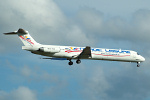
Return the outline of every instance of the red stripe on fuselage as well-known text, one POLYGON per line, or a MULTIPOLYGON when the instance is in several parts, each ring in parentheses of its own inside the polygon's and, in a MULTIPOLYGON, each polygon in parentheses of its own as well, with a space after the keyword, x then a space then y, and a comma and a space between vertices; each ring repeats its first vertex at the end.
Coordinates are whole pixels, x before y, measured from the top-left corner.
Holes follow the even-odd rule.
POLYGON ((74 52, 82 52, 82 50, 80 51, 76 51, 66 50, 65 52, 69 53, 74 52))
POLYGON ((109 55, 99 54, 91 53, 95 55, 108 56, 118 57, 122 57, 131 56, 129 55, 109 55))

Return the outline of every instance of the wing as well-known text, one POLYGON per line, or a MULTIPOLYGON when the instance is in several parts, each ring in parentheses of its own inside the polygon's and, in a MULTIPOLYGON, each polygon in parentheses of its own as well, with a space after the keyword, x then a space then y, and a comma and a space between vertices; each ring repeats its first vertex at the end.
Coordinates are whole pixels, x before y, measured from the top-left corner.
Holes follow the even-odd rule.
POLYGON ((85 46, 87 47, 83 49, 83 51, 75 58, 82 59, 86 59, 91 57, 91 47, 87 46, 85 46))
POLYGON ((41 59, 45 59, 56 60, 67 60, 67 58, 39 58, 41 59))

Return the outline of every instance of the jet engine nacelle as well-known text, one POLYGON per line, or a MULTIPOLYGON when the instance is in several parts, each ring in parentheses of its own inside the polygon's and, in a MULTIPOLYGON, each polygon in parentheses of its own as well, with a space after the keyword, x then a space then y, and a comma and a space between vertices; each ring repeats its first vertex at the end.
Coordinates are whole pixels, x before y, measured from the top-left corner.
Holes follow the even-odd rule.
POLYGON ((39 51, 50 53, 56 53, 60 52, 60 48, 56 47, 49 47, 51 48, 46 47, 42 47, 38 49, 40 50, 39 51))

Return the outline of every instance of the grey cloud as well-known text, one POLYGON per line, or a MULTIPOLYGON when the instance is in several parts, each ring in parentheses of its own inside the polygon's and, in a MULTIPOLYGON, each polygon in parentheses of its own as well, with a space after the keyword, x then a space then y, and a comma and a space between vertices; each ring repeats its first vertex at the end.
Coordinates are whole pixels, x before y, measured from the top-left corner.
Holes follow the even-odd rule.
POLYGON ((96 37, 98 36, 99 40, 101 38, 110 38, 112 39, 121 41, 122 40, 127 40, 135 43, 136 42, 140 42, 144 43, 145 42, 149 42, 150 34, 149 36, 150 31, 148 27, 149 25, 150 17, 150 11, 148 10, 139 10, 133 14, 133 16, 131 20, 129 21, 126 20, 118 16, 119 17, 115 17, 107 19, 102 12, 101 12, 97 10, 92 8, 87 8, 87 7, 80 10, 77 17, 80 22, 78 23, 82 25, 81 27, 83 27, 87 34, 91 34, 95 36, 96 37))
POLYGON ((46 71, 45 70, 41 70, 41 68, 37 66, 36 66, 33 68, 30 67, 25 65, 26 66, 19 67, 12 64, 8 61, 7 62, 7 67, 10 69, 14 72, 15 72, 15 75, 12 75, 11 78, 12 80, 17 82, 18 79, 24 81, 28 81, 32 82, 37 81, 46 81, 52 83, 50 82, 58 83, 60 79, 59 78, 58 76, 54 74, 50 74, 46 71), (18 76, 18 77, 16 80, 15 77, 18 76))
POLYGON ((90 99, 97 100, 101 100, 99 99, 106 100, 128 100, 144 100, 149 97, 150 93, 149 90, 150 88, 149 73, 146 72, 147 68, 143 68, 137 69, 138 68, 131 66, 127 66, 121 65, 119 66, 123 68, 119 68, 114 66, 107 68, 105 68, 109 66, 93 66, 91 70, 89 71, 91 72, 85 75, 89 78, 85 80, 83 76, 82 78, 82 74, 80 77, 83 83, 83 89, 81 92, 87 100, 92 100, 90 99))
POLYGON ((9 93, 4 91, 0 91, 0 99, 3 100, 37 100, 35 92, 34 92, 30 89, 27 87, 22 86, 18 87, 18 88, 13 90, 9 93))
POLYGON ((107 77, 106 77, 102 68, 103 67, 97 66, 97 68, 93 70, 89 70, 92 72, 88 74, 90 74, 91 75, 87 75, 90 77, 83 79, 84 81, 83 83, 84 87, 83 87, 84 89, 80 92, 84 94, 82 95, 86 95, 84 97, 88 100, 92 100, 90 99, 95 100, 104 99, 107 95, 106 91, 109 90, 109 89, 111 86, 107 79, 107 77))
MULTIPOLYGON (((53 40, 54 36, 56 37, 57 36, 55 31, 59 28, 62 23, 65 23, 63 14, 62 13, 55 3, 51 0, 47 0, 39 1, 41 0, 36 1, 32 0, 33 1, 29 0, 26 1, 22 0, 18 1, 18 0, 13 1, 9 0, 6 0, 5 3, 8 6, 1 6, 1 12, 3 13, 1 17, 1 22, 2 20, 1 26, 5 27, 5 31, 3 28, 3 32, 10 31, 12 31, 16 30, 21 27, 32 32, 33 32, 33 37, 35 33, 39 34, 35 36, 39 37, 38 38, 46 36, 44 37, 46 38, 41 38, 41 39, 49 41, 53 40), (48 28, 50 28, 50 30, 48 30, 50 34, 48 34, 47 29, 48 28), (44 31, 45 30, 47 31, 44 31), (51 32, 53 33, 50 33, 51 32), (43 34, 44 33, 46 34, 43 34)), ((1 42, 6 44, 10 41, 7 39, 9 38, 4 38, 6 39, 4 43, 3 41, 1 42)))
MULTIPOLYGON (((38 100, 33 98, 33 97, 45 99, 52 99, 59 100, 63 97, 67 97, 70 98, 72 97, 67 94, 70 92, 68 86, 69 80, 68 82, 69 78, 68 74, 66 77, 64 74, 58 74, 57 70, 55 69, 53 69, 57 71, 55 72, 50 73, 49 71, 45 70, 44 69, 47 68, 43 66, 44 68, 43 70, 43 68, 36 66, 35 67, 31 66, 30 67, 28 66, 20 67, 7 62, 8 64, 7 68, 8 67, 12 71, 14 71, 14 74, 8 76, 8 78, 10 81, 10 83, 14 83, 15 81, 15 84, 22 84, 27 82, 27 84, 36 84, 35 87, 36 87, 35 90, 38 90, 37 86, 40 86, 41 91, 36 91, 36 93, 30 89, 26 87, 20 87, 17 89, 11 91, 11 93, 8 93, 2 90, 1 92, 0 90, 0 99, 5 100, 11 100, 8 98, 13 98, 15 100, 19 100, 22 96, 22 100, 24 100, 27 95, 28 95, 28 98, 25 99, 34 100, 38 100), (39 96, 35 95, 37 94, 41 95, 39 96), (22 92, 23 91, 25 92, 22 92), (16 95, 17 94, 19 95, 16 95)), ((71 92, 70 94, 72 94, 71 92)))
MULTIPOLYGON (((1 29, 0 27, 2 33, 16 30, 21 27, 29 31, 31 34, 35 39, 38 42, 46 44, 68 45, 79 45, 81 46, 92 45, 96 42, 90 42, 89 39, 93 40, 91 38, 86 36, 86 35, 82 29, 74 23, 74 22, 67 18, 55 3, 53 0, 42 0, 44 1, 36 0, 38 1, 30 0, 25 0, 27 1, 22 0, 18 1, 19 0, 10 1, 12 0, 7 0, 3 2, 7 5, 7 7, 1 4, 0 4, 2 15, 0 18, 1 24, 0 22, 1 29)), ((3 51, 10 47, 16 47, 15 44, 19 44, 18 41, 20 40, 12 39, 7 39, 11 37, 9 36, 10 37, 3 36, 1 33, 1 44, 0 42, 1 47, 1 51, 3 51), (10 43, 13 42, 14 42, 14 44, 10 43)), ((21 43, 20 43, 21 45, 23 44, 21 43)))
POLYGON ((150 10, 138 10, 138 11, 134 13, 133 17, 134 31, 133 31, 136 38, 140 40, 142 43, 142 41, 146 42, 150 42, 149 40, 150 36, 149 32, 150 33, 149 25, 150 27, 150 10))
POLYGON ((149 89, 150 89, 149 87, 150 81, 148 80, 147 80, 149 76, 149 74, 144 74, 146 73, 142 70, 141 72, 139 69, 129 68, 127 69, 122 72, 123 71, 118 71, 119 74, 111 73, 114 74, 114 77, 109 78, 112 86, 113 87, 108 90, 107 89, 107 94, 110 95, 106 98, 109 100, 111 98, 113 98, 113 100, 121 100, 119 99, 125 100, 127 99, 132 100, 130 99, 142 100, 146 99, 149 95, 150 94, 149 89))
POLYGON ((77 14, 78 20, 81 22, 77 22, 82 24, 80 25, 83 25, 86 29, 87 27, 88 31, 93 32, 95 34, 94 30, 95 31, 97 31, 101 30, 104 22, 103 18, 104 20, 104 14, 101 12, 93 8, 90 8, 86 7, 81 9, 80 9, 77 14))

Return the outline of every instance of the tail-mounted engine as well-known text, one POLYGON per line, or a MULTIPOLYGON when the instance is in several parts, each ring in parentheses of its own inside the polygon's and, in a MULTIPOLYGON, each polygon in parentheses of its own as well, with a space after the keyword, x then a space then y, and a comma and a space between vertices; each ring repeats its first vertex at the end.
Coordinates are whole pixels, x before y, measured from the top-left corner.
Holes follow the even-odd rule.
POLYGON ((40 50, 38 51, 49 53, 56 53, 60 52, 60 48, 56 47, 52 47, 48 48, 46 47, 42 47, 38 49, 40 50))

